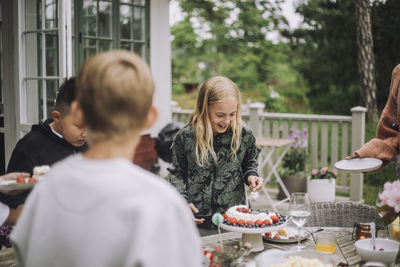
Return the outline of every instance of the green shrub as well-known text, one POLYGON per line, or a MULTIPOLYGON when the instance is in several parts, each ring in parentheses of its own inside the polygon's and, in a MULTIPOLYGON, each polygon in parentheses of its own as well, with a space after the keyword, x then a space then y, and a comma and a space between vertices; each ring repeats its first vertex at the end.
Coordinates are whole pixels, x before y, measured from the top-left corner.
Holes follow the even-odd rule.
POLYGON ((175 95, 183 95, 185 92, 184 85, 183 87, 182 83, 178 82, 176 83, 172 83, 172 94, 175 95))

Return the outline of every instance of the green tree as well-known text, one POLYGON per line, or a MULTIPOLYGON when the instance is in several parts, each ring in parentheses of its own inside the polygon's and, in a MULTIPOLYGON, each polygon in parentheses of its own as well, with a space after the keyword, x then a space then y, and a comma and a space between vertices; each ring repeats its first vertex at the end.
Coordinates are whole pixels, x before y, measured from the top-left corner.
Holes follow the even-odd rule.
POLYGON ((186 18, 172 27, 173 69, 173 78, 185 77, 190 80, 194 76, 203 80, 214 75, 226 75, 236 82, 242 90, 259 88, 262 83, 266 89, 271 74, 271 59, 274 55, 274 46, 271 41, 267 40, 266 35, 273 30, 277 29, 279 25, 287 25, 287 21, 280 14, 280 4, 283 0, 275 1, 230 1, 226 0, 214 1, 195 1, 184 0, 179 3, 186 18))
POLYGON ((384 1, 374 1, 371 10, 372 30, 374 41, 374 47, 376 71, 377 99, 378 110, 383 110, 383 108, 386 103, 388 97, 392 71, 395 66, 400 63, 400 35, 398 34, 400 27, 400 18, 399 14, 400 10, 400 1, 396 0, 388 0, 384 1))
POLYGON ((282 35, 286 36, 290 41, 294 55, 297 58, 294 62, 294 68, 300 72, 306 81, 309 88, 307 95, 312 110, 319 113, 350 114, 350 108, 357 104, 359 96, 358 92, 357 83, 358 76, 357 69, 357 58, 356 29, 354 2, 346 0, 338 0, 334 1, 326 0, 308 0, 300 3, 296 11, 303 16, 303 26, 293 31, 282 31, 282 35))

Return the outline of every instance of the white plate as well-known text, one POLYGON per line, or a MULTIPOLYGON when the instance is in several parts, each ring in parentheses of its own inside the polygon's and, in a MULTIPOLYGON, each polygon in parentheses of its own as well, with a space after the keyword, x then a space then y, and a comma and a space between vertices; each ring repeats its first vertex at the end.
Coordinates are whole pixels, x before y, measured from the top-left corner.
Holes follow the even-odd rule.
POLYGON ((342 171, 351 172, 366 172, 375 170, 380 168, 381 167, 383 162, 379 159, 373 158, 355 158, 357 159, 346 160, 342 160, 335 163, 335 168, 342 171))
POLYGON ((2 182, 4 183, 0 183, 0 190, 10 191, 13 190, 24 190, 33 188, 36 184, 38 182, 26 183, 6 183, 2 182))
MULTIPOLYGON (((280 235, 281 239, 270 238, 263 235, 263 239, 270 242, 279 243, 297 243, 297 237, 295 237, 298 233, 298 228, 288 227, 286 228, 287 234, 287 236, 284 236, 280 235)), ((300 236, 300 241, 307 239, 310 234, 309 232, 303 229, 301 229, 300 236)), ((278 231, 272 231, 271 234, 272 238, 274 235, 278 233, 278 231)))
POLYGON ((320 253, 314 250, 310 249, 304 250, 299 252, 295 251, 286 251, 275 249, 270 249, 262 253, 255 258, 256 264, 257 267, 268 267, 274 264, 282 264, 286 262, 289 258, 289 256, 294 256, 296 255, 305 258, 317 259, 324 264, 328 264, 329 262, 332 266, 336 266, 339 261, 337 255, 333 254, 329 255, 320 253))

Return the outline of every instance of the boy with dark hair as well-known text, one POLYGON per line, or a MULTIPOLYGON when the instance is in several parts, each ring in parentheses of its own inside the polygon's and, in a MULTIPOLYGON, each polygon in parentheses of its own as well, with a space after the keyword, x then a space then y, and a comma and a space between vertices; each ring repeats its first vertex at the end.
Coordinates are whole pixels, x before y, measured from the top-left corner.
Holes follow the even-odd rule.
MULTIPOLYGON (((72 154, 82 152, 87 149, 86 138, 86 131, 84 127, 73 122, 70 112, 70 106, 75 97, 75 78, 66 79, 60 87, 56 98, 55 109, 52 113, 52 118, 48 119, 43 123, 36 124, 32 126, 31 131, 18 141, 12 153, 7 169, 7 173, 12 172, 26 172, 32 174, 34 166, 50 165, 72 154)), ((15 208, 19 205, 24 203, 26 198, 30 191, 28 191, 22 194, 11 196, 0 193, 0 201, 6 204, 11 208, 15 208)))

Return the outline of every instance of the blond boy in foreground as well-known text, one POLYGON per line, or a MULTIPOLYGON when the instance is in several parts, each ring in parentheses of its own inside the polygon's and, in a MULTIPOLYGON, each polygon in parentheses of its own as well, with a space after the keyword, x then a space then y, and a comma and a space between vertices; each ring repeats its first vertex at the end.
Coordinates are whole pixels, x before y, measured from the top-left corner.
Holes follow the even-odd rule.
POLYGON ((113 51, 100 54, 86 62, 77 76, 77 102, 72 102, 71 111, 77 121, 87 125, 89 148, 83 155, 76 155, 54 165, 44 181, 38 184, 29 197, 12 236, 14 247, 21 266, 83 266, 172 266, 176 267, 200 266, 200 244, 197 232, 189 211, 184 201, 174 189, 161 179, 131 163, 139 140, 141 131, 152 126, 157 117, 157 112, 152 103, 154 85, 149 68, 143 60, 131 53, 120 51, 113 51))

